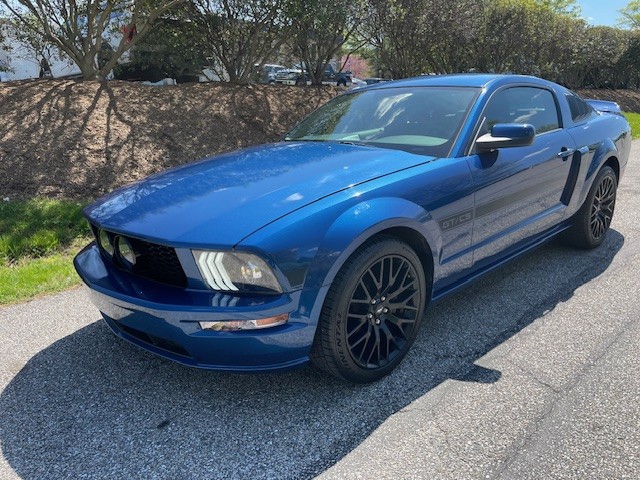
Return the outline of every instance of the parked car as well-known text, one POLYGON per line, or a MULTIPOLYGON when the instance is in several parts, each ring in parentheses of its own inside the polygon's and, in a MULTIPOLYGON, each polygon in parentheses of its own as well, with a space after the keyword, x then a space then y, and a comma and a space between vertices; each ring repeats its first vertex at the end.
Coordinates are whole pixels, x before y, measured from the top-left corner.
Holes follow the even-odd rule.
POLYGON ((287 68, 276 72, 274 81, 276 84, 291 85, 303 85, 311 83, 309 79, 308 75, 304 74, 301 69, 291 68, 287 68))
POLYGON ((322 83, 326 85, 343 86, 350 86, 352 81, 351 71, 336 71, 330 63, 325 70, 323 79, 322 83))
MULTIPOLYGON (((302 69, 298 68, 280 70, 276 75, 275 82, 276 83, 288 85, 311 85, 312 81, 310 75, 302 69)), ((352 81, 351 76, 351 72, 337 72, 330 63, 325 71, 322 82, 323 85, 342 86, 350 86, 352 81)))
POLYGON ((357 88, 365 86, 367 86, 367 83, 363 80, 359 79, 355 77, 352 77, 351 80, 351 88, 357 88))
POLYGON ((370 77, 363 80, 367 83, 365 84, 369 85, 376 84, 382 82, 390 81, 389 79, 374 77, 370 77))
MULTIPOLYGON (((259 83, 267 84, 271 84, 275 83, 276 75, 279 71, 287 69, 286 67, 281 65, 273 64, 264 64, 258 72, 258 79, 259 83)), ((256 64, 256 69, 258 66, 256 64)))
POLYGON ((329 101, 294 128, 278 143, 244 149, 167 171, 118 190, 84 209, 96 239, 75 257, 75 266, 106 322, 116 335, 156 354, 187 365, 211 369, 248 372, 286 369, 309 362, 340 378, 355 382, 372 382, 393 371, 414 342, 427 305, 555 237, 579 248, 596 248, 604 241, 614 213, 617 187, 625 171, 631 145, 631 128, 614 102, 587 102, 563 87, 534 77, 507 75, 451 75, 389 82, 347 92, 329 101))

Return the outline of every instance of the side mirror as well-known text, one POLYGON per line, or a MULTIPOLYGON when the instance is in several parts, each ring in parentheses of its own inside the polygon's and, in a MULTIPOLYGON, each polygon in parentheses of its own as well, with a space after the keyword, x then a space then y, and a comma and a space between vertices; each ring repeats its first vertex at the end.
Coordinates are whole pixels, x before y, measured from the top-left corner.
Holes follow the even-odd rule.
POLYGON ((495 124, 492 128, 490 134, 486 134, 480 137, 476 141, 476 150, 479 152, 490 152, 502 148, 526 146, 533 144, 536 134, 534 125, 529 124, 495 124))

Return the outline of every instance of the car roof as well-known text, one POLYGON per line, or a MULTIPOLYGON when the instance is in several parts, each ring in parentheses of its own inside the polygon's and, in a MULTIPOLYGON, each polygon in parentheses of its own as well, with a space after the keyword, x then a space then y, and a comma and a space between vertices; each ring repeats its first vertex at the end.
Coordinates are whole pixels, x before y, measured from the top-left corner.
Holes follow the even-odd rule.
POLYGON ((467 74, 428 75, 390 82, 379 83, 370 86, 370 89, 375 89, 396 88, 402 86, 412 87, 415 86, 436 86, 459 87, 473 87, 480 88, 487 87, 493 84, 526 83, 531 83, 550 86, 550 82, 531 76, 507 74, 497 74, 469 73, 467 74))

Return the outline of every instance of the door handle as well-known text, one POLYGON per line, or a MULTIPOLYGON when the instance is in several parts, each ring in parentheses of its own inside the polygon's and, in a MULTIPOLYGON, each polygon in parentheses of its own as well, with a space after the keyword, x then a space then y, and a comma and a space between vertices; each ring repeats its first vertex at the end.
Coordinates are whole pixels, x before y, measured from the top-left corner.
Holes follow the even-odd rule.
POLYGON ((564 160, 565 160, 570 156, 574 154, 575 150, 576 149, 563 147, 559 153, 557 155, 564 160))

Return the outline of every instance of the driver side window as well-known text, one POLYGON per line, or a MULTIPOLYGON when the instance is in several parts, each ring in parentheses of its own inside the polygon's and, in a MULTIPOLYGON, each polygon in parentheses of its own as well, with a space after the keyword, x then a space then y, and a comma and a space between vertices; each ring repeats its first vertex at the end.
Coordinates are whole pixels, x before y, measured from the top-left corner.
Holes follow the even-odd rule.
POLYGON ((557 106, 552 93, 546 89, 531 87, 512 87, 498 92, 491 98, 484 112, 485 120, 480 134, 489 133, 494 124, 501 123, 522 123, 534 125, 537 135, 560 128, 557 106))

